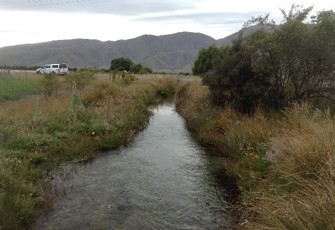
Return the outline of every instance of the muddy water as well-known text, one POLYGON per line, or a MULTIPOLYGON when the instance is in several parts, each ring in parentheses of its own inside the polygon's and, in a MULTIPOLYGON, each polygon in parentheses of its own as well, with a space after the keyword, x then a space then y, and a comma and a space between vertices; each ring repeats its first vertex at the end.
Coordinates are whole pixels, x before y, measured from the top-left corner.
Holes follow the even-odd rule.
POLYGON ((122 149, 106 153, 89 163, 77 165, 77 171, 69 181, 71 185, 65 196, 55 203, 53 210, 39 219, 32 229, 227 229, 228 217, 224 211, 227 203, 224 199, 224 189, 216 181, 210 172, 217 159, 208 157, 202 148, 193 141, 185 127, 183 119, 175 112, 173 105, 163 105, 154 110, 154 114, 147 129, 140 133, 132 145, 122 149))

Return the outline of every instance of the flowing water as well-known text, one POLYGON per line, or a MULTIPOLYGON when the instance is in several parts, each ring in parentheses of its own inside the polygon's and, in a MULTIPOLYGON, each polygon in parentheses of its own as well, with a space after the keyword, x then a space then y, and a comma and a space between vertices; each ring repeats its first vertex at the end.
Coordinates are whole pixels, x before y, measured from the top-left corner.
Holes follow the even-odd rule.
POLYGON ((34 225, 32 229, 149 229, 228 229, 228 215, 224 212, 226 205, 224 189, 217 182, 211 173, 211 167, 217 162, 217 158, 209 157, 200 146, 193 141, 185 127, 183 119, 175 112, 173 105, 162 105, 154 110, 154 114, 147 129, 140 133, 133 143, 129 146, 115 151, 111 151, 98 157, 91 162, 77 165, 77 171, 68 182, 72 184, 64 196, 55 203, 53 209, 47 214, 41 217, 34 225))

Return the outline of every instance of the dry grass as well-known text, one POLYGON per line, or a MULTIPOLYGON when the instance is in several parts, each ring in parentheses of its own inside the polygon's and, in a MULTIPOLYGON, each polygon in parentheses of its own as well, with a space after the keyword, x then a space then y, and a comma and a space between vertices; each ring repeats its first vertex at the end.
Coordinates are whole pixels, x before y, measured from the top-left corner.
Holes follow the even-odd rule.
POLYGON ((334 119, 327 113, 322 113, 319 111, 312 111, 310 107, 306 105, 300 106, 296 105, 285 112, 285 119, 282 124, 282 135, 276 136, 272 139, 272 148, 275 149, 275 160, 272 165, 271 175, 268 179, 268 183, 271 187, 262 189, 260 193, 254 195, 254 210, 257 215, 249 226, 250 229, 304 229, 308 230, 321 229, 335 229, 335 183, 334 185, 335 177, 335 130, 334 119))
POLYGON ((211 104, 207 87, 203 86, 200 80, 191 82, 180 89, 178 93, 179 100, 178 109, 185 118, 190 129, 194 131, 199 141, 214 148, 216 154, 220 154, 228 158, 225 162, 222 166, 228 175, 237 178, 239 182, 239 186, 241 190, 249 190, 260 182, 260 178, 267 169, 267 165, 265 159, 265 154, 268 147, 269 138, 274 135, 276 123, 275 121, 265 117, 260 111, 256 112, 254 117, 245 116, 229 108, 224 109, 218 108, 214 108, 211 104))
POLYGON ((52 114, 57 112, 62 111, 70 107, 70 97, 68 96, 49 97, 37 96, 30 96, 18 101, 4 103, 1 107, 0 114, 0 121, 5 120, 11 120, 20 123, 20 121, 25 121, 29 118, 32 118, 35 113, 38 107, 42 113, 52 114))
POLYGON ((194 112, 197 110, 200 112, 205 109, 209 107, 209 90, 206 86, 202 85, 201 79, 199 78, 195 78, 194 80, 190 82, 186 82, 182 85, 180 87, 178 90, 178 95, 177 102, 179 111, 185 116, 188 117, 196 116, 197 114, 194 112))
POLYGON ((225 147, 223 141, 223 136, 222 127, 218 124, 221 111, 212 107, 210 99, 209 89, 201 83, 201 79, 197 79, 186 83, 178 90, 177 103, 177 108, 181 115, 185 118, 187 122, 188 128, 194 132, 199 142, 205 145, 214 147, 219 155, 225 153, 225 147))
POLYGON ((294 230, 298 229, 315 230, 328 230, 335 229, 335 126, 334 118, 328 112, 324 113, 313 109, 307 105, 293 105, 285 110, 279 117, 267 117, 260 110, 252 117, 242 115, 228 108, 221 110, 211 107, 208 98, 208 91, 198 82, 192 82, 179 93, 179 109, 188 122, 190 126, 203 143, 210 145, 230 159, 227 163, 222 165, 225 171, 236 178, 238 185, 242 191, 241 200, 245 211, 241 217, 239 228, 244 229, 277 229, 294 230))
POLYGON ((223 131, 225 135, 225 144, 230 151, 242 150, 248 147, 255 147, 259 144, 265 142, 269 142, 270 138, 275 135, 278 131, 278 122, 275 120, 265 116, 262 112, 258 111, 251 117, 240 114, 229 108, 227 108, 221 111, 219 119, 219 124, 223 131))

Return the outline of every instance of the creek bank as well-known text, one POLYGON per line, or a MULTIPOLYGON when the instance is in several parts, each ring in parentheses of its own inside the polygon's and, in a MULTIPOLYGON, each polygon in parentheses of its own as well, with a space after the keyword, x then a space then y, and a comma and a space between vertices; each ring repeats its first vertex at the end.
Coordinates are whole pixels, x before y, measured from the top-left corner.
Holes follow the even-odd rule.
POLYGON ((186 84, 180 88, 177 96, 178 100, 177 108, 187 122, 188 127, 199 142, 212 149, 212 153, 226 157, 227 161, 223 162, 220 166, 225 172, 222 177, 229 175, 236 180, 236 184, 241 191, 240 200, 232 209, 238 218, 236 226, 239 229, 305 229, 307 225, 311 229, 333 229, 335 221, 334 210, 333 206, 326 204, 335 204, 334 195, 335 191, 334 180, 335 171, 334 160, 334 117, 329 111, 322 112, 307 104, 297 104, 287 108, 280 114, 270 114, 258 111, 252 116, 243 115, 229 108, 217 108, 210 104, 210 93, 207 87, 203 86, 200 80, 186 84))
POLYGON ((174 94, 174 90, 177 84, 177 80, 167 77, 160 77, 154 76, 143 79, 136 79, 132 82, 115 81, 83 75, 77 71, 74 76, 69 74, 65 79, 55 75, 51 75, 39 80, 43 81, 46 90, 44 95, 36 95, 22 98, 18 100, 7 102, 1 105, 0 122, 0 133, 4 135, 1 139, 0 152, 0 160, 2 168, 0 172, 0 229, 26 229, 40 213, 49 208, 54 199, 53 195, 48 194, 50 186, 47 176, 60 165, 70 162, 86 161, 102 151, 108 149, 115 149, 132 141, 136 134, 146 126, 151 115, 148 108, 165 100, 174 94))
POLYGON ((163 105, 154 110, 154 115, 150 120, 148 127, 141 132, 129 146, 100 155, 88 163, 78 165, 77 173, 70 179, 71 187, 62 199, 56 201, 52 211, 39 219, 33 229, 48 229, 56 226, 60 228, 67 227, 85 229, 189 229, 230 229, 231 218, 227 213, 228 204, 226 190, 212 173, 218 162, 223 158, 208 155, 203 148, 194 142, 186 128, 183 120, 174 109, 174 105, 163 105))

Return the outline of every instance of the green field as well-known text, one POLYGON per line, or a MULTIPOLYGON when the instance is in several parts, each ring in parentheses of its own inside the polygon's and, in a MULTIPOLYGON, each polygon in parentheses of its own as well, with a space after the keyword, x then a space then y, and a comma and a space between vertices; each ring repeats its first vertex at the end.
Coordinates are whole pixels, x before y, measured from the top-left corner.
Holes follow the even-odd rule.
POLYGON ((4 76, 0 77, 0 102, 7 100, 15 100, 20 98, 26 95, 33 94, 37 93, 39 90, 39 86, 38 81, 28 78, 21 78, 4 76))

